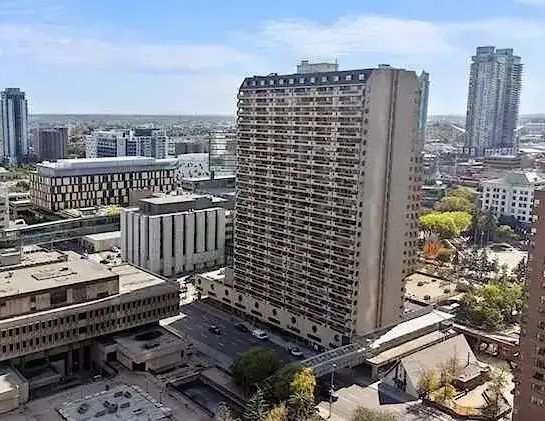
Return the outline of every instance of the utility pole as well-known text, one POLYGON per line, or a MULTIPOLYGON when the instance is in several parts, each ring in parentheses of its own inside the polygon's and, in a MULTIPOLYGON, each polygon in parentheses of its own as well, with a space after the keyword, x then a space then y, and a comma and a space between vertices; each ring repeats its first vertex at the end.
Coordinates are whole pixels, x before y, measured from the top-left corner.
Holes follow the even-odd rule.
POLYGON ((333 362, 332 367, 331 376, 330 380, 329 399, 329 415, 327 419, 331 419, 332 411, 333 396, 334 390, 334 379, 335 369, 337 368, 337 364, 333 362))

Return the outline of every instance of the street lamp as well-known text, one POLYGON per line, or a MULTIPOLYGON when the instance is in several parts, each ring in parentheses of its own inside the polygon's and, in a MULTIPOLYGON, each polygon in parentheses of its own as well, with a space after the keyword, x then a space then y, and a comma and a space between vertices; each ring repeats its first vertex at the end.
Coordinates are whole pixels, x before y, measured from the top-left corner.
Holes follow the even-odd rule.
POLYGON ((332 366, 330 382, 329 397, 329 414, 327 419, 330 419, 332 414, 333 392, 334 394, 334 377, 335 371, 338 367, 336 363, 333 363, 332 366))

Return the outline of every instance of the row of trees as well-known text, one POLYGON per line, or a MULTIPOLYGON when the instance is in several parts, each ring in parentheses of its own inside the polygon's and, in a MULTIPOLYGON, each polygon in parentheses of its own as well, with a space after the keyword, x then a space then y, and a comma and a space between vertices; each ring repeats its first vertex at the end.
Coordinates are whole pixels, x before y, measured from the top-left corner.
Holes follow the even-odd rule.
POLYGON ((474 204, 475 198, 473 194, 467 188, 461 187, 457 187, 448 191, 446 195, 436 205, 434 210, 424 210, 419 220, 421 228, 426 231, 438 234, 441 239, 448 239, 457 237, 470 226, 472 218, 472 213, 475 208, 474 204))
MULTIPOLYGON (((236 383, 248 393, 252 395, 245 408, 241 418, 236 418, 226 406, 222 406, 216 415, 217 421, 317 421, 321 420, 317 413, 315 399, 316 380, 312 370, 296 362, 280 366, 274 351, 260 347, 253 347, 238 357, 231 366, 231 372, 236 383), (267 378, 266 387, 260 387, 267 378)), ((392 413, 387 411, 358 408, 354 413, 351 421, 396 421, 397 417, 392 413)))
MULTIPOLYGON (((419 391, 426 399, 430 399, 446 405, 456 396, 456 390, 454 386, 455 381, 460 375, 462 371, 462 366, 455 355, 437 369, 431 368, 422 372, 417 385, 419 391)), ((491 415, 497 415, 501 408, 501 402, 504 391, 508 385, 507 370, 505 366, 494 368, 493 367, 487 379, 488 383, 487 390, 491 398, 485 412, 491 415)))
MULTIPOLYGON (((316 411, 314 396, 316 381, 311 369, 302 366, 298 363, 291 363, 281 367, 274 351, 267 348, 253 347, 238 357, 231 366, 231 372, 236 383, 248 393, 252 395, 247 404, 242 417, 242 421, 319 421, 316 411), (269 377, 268 387, 264 389, 259 386, 269 377)), ((217 420, 226 421, 236 420, 227 408, 222 408, 216 416, 217 420)))
POLYGON ((498 329, 505 326, 514 324, 518 321, 523 302, 523 284, 519 281, 513 281, 503 278, 498 278, 487 283, 481 287, 475 287, 463 295, 458 315, 462 318, 471 322, 477 325, 492 329, 498 329))

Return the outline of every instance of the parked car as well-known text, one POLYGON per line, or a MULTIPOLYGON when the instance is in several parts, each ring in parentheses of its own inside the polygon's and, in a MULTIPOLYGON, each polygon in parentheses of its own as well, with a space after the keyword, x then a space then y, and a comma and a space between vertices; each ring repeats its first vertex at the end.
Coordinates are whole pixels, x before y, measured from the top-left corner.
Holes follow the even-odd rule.
POLYGON ((217 335, 221 335, 221 330, 218 326, 214 325, 211 325, 208 329, 210 333, 217 335))
POLYGON ((256 329, 252 331, 252 335, 258 339, 264 341, 268 339, 268 336, 266 332, 260 329, 256 329))
POLYGON ((303 352, 297 347, 292 345, 287 347, 287 351, 293 356, 299 358, 303 358, 304 356, 303 352))
POLYGON ((248 332, 250 331, 248 327, 243 323, 237 323, 235 327, 240 331, 243 332, 248 332))

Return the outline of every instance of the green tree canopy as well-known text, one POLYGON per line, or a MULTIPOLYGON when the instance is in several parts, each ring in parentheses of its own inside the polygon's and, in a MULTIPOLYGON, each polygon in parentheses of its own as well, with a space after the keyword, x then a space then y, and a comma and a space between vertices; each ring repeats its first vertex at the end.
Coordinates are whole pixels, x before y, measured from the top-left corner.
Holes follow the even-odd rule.
POLYGON ((301 364, 297 362, 293 362, 285 365, 282 367, 275 373, 270 393, 271 393, 270 400, 274 402, 278 402, 287 401, 292 391, 291 385, 297 372, 302 368, 301 364))
POLYGON ((436 370, 432 369, 428 369, 428 370, 423 371, 418 380, 418 385, 417 385, 419 392, 423 394, 427 397, 429 397, 430 393, 436 390, 439 386, 439 378, 436 370))
POLYGON ((450 211, 459 211, 466 212, 470 213, 473 208, 473 204, 469 201, 462 197, 452 196, 445 196, 436 204, 435 209, 443 212, 450 211))
POLYGON ((443 238, 451 238, 459 236, 461 232, 468 228, 471 221, 471 215, 466 212, 440 212, 434 211, 420 217, 420 225, 424 230, 434 232, 438 234, 443 238))
POLYGON ((286 407, 284 403, 282 403, 272 408, 267 414, 264 419, 264 421, 287 421, 287 417, 288 415, 286 407))
POLYGON ((261 421, 265 418, 269 411, 268 403, 265 400, 264 395, 261 389, 258 389, 255 394, 251 397, 247 403, 245 408, 243 417, 244 421, 261 421))
POLYGON ((231 371, 236 383, 246 390, 249 390, 262 381, 274 373, 277 369, 279 365, 275 352, 270 349, 259 347, 252 347, 247 351, 238 356, 231 366, 231 371))
POLYGON ((383 410, 377 409, 373 409, 358 407, 354 412, 352 416, 351 421, 397 421, 398 419, 397 415, 390 411, 383 410))
POLYGON ((292 393, 305 393, 313 396, 316 385, 316 379, 311 368, 303 367, 298 370, 295 374, 293 379, 290 385, 292 393))
POLYGON ((473 203, 475 199, 475 194, 471 192, 468 188, 461 186, 457 186, 447 192, 447 196, 450 197, 454 197, 461 198, 468 201, 469 202, 473 203))
POLYGON ((514 323, 518 319, 518 315, 522 309, 523 287, 522 282, 517 281, 513 282, 503 279, 491 281, 479 288, 474 288, 463 295, 461 302, 460 315, 466 319, 476 324, 495 329, 514 323))

